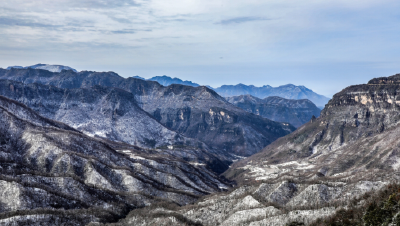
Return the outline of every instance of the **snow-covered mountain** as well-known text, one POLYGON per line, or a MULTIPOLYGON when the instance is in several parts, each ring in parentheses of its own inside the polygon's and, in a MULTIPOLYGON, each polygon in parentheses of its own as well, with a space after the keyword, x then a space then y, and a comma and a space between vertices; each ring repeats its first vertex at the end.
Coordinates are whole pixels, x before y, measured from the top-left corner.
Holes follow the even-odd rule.
MULTIPOLYGON (((291 125, 271 121, 246 111, 228 102, 214 91, 204 86, 196 87, 174 84, 165 87, 156 82, 133 78, 125 79, 112 72, 76 72, 66 69, 57 74, 46 70, 13 68, 9 70, 0 69, 0 81, 0 94, 13 99, 0 96, 0 192, 0 225, 100 225, 177 225, 276 226, 323 224, 329 216, 348 221, 344 212, 361 221, 367 219, 362 211, 352 212, 354 208, 363 208, 374 214, 385 213, 388 224, 399 216, 398 195, 390 192, 400 190, 391 184, 400 182, 399 163, 400 105, 398 91, 400 87, 400 75, 374 79, 363 85, 351 86, 334 95, 318 118, 314 117, 295 131, 291 125), (237 154, 243 155, 220 177, 214 173, 237 154), (374 204, 371 193, 382 189, 386 201, 374 204), (242 158, 267 144, 262 151, 247 158, 242 158), (236 181, 235 186, 229 181, 223 177, 236 181)), ((234 104, 249 102, 248 107, 261 102, 288 108, 307 108, 311 102, 307 100, 286 100, 280 97, 270 97, 264 100, 249 96, 243 96, 230 100, 234 104)), ((376 220, 375 215, 368 215, 369 219, 376 220)))
POLYGON ((0 97, 0 225, 86 225, 91 222, 114 222, 127 214, 130 210, 162 202, 169 202, 181 205, 192 203, 200 197, 230 187, 227 183, 201 164, 193 164, 153 151, 138 150, 134 146, 120 145, 122 149, 112 148, 119 145, 103 139, 89 137, 62 123, 44 118, 22 104, 4 97, 0 97))
POLYGON ((154 118, 138 106, 132 93, 120 89, 107 87, 96 86, 88 88, 70 89, 66 89, 34 83, 30 84, 24 84, 19 82, 8 80, 0 80, 0 95, 8 97, 27 105, 44 117, 63 122, 80 131, 90 136, 102 137, 115 141, 123 142, 143 148, 157 148, 168 152, 168 146, 175 147, 173 152, 175 157, 204 164, 220 173, 229 166, 220 161, 230 159, 212 151, 203 143, 195 139, 189 138, 167 128, 154 119, 154 118), (216 163, 219 167, 215 167, 216 163))
POLYGON ((71 70, 75 72, 77 72, 76 70, 70 67, 61 65, 57 65, 41 64, 37 64, 35 65, 23 67, 21 66, 11 66, 7 67, 7 70, 10 70, 11 68, 24 69, 28 68, 37 69, 47 70, 53 72, 60 72, 63 70, 71 70))

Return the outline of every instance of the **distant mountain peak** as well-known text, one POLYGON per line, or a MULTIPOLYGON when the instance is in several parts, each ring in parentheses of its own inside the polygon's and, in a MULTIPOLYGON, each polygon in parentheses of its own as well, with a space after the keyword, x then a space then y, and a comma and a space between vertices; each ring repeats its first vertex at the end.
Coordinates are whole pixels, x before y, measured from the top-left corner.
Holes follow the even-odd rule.
POLYGON ((130 78, 142 79, 140 80, 144 80, 146 79, 142 77, 135 75, 137 76, 133 76, 130 78))
POLYGON ((191 82, 192 81, 184 81, 178 78, 172 78, 168 76, 164 75, 162 76, 156 76, 149 79, 147 80, 151 81, 155 81, 164 86, 168 86, 174 84, 178 84, 185 85, 195 87, 201 86, 199 84, 191 82))

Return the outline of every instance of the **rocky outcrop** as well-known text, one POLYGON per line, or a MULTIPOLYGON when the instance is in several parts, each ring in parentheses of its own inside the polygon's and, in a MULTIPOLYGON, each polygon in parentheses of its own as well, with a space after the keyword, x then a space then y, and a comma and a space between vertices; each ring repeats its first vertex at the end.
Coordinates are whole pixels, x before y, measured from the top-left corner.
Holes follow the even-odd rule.
POLYGON ((201 164, 193 164, 168 156, 136 149, 126 144, 122 150, 111 148, 117 144, 108 144, 106 140, 89 137, 62 123, 44 118, 22 104, 0 96, 0 191, 0 222, 7 225, 12 222, 17 224, 44 225, 59 225, 65 223, 72 223, 76 225, 84 225, 92 221, 97 222, 110 222, 115 221, 124 216, 130 209, 151 205, 163 200, 182 205, 190 203, 203 195, 226 189, 229 185, 201 164))
POLYGON ((310 120, 313 116, 318 117, 321 110, 313 103, 309 100, 306 99, 298 100, 287 99, 279 97, 274 96, 263 99, 258 98, 250 95, 242 95, 240 96, 226 97, 226 100, 234 105, 254 114, 259 115, 263 117, 274 121, 281 122, 285 122, 289 123, 297 128, 310 120))
POLYGON ((278 87, 273 87, 266 85, 261 87, 257 87, 250 85, 239 84, 237 85, 224 85, 218 88, 214 89, 219 94, 224 97, 228 97, 244 95, 251 95, 255 97, 262 99, 271 96, 276 96, 281 97, 287 99, 307 99, 311 101, 318 106, 322 108, 329 100, 329 98, 318 94, 307 88, 303 86, 296 86, 292 84, 283 85, 278 87))
POLYGON ((247 156, 255 153, 278 138, 292 132, 295 128, 288 124, 275 122, 249 113, 232 105, 212 90, 206 87, 194 87, 179 85, 172 85, 165 87, 155 82, 132 78, 125 79, 112 72, 99 73, 86 71, 77 73, 65 70, 59 73, 53 73, 40 70, 26 69, 12 69, 10 70, 0 70, 0 78, 10 79, 27 83, 38 83, 52 85, 61 88, 88 88, 98 85, 108 87, 117 87, 133 94, 139 106, 152 115, 155 119, 168 128, 184 135, 190 138, 194 138, 206 143, 209 147, 230 158, 235 158, 232 154, 236 155, 247 156))

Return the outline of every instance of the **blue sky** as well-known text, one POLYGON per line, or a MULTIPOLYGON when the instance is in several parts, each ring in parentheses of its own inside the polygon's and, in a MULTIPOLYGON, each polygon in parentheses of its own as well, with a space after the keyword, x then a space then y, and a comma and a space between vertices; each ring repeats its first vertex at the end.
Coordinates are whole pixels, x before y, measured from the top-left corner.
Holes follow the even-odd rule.
POLYGON ((2 0, 0 4, 0 68, 15 65, 25 66, 40 63, 68 65, 79 70, 114 71, 125 77, 138 75, 147 78, 155 76, 166 75, 216 87, 225 84, 252 84, 257 86, 268 85, 277 86, 289 83, 306 86, 319 93, 329 97, 349 85, 365 83, 371 78, 392 75, 400 72, 400 1, 388 0, 305 0, 301 1, 287 0, 174 0, 122 0, 118 1, 106 0, 2 0))

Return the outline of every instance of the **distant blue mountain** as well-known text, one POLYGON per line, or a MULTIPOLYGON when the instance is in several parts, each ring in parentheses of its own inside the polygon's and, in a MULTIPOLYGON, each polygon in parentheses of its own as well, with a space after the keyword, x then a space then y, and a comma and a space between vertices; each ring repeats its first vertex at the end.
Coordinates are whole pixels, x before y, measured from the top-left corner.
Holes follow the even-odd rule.
POLYGON ((288 99, 307 99, 311 101, 318 106, 323 108, 327 103, 330 99, 322 95, 318 94, 304 86, 298 86, 291 84, 283 85, 278 87, 274 87, 267 85, 261 86, 263 87, 258 87, 251 85, 237 84, 239 85, 224 85, 218 88, 214 89, 216 92, 222 96, 227 97, 237 96, 249 94, 256 97, 263 99, 270 96, 277 96, 288 99))
POLYGON ((139 76, 132 76, 132 78, 140 79, 145 80, 146 80, 146 79, 139 76))
MULTIPOLYGON (((230 97, 244 95, 248 94, 262 99, 272 96, 276 96, 288 99, 293 99, 297 100, 302 99, 307 99, 311 101, 321 109, 327 104, 330 99, 322 95, 318 94, 304 86, 298 86, 291 84, 284 85, 277 87, 273 87, 269 85, 265 85, 261 87, 257 87, 253 85, 236 84, 238 85, 224 85, 218 88, 213 88, 207 85, 205 86, 214 90, 220 95, 224 97, 230 97)), ((165 76, 156 76, 147 80, 156 81, 164 86, 168 86, 172 84, 179 84, 196 87, 201 85, 188 81, 184 81, 178 78, 173 78, 163 75, 165 76)))
POLYGON ((191 82, 192 81, 184 81, 178 78, 173 78, 163 75, 165 76, 159 76, 153 77, 147 80, 154 81, 155 81, 164 86, 168 86, 172 84, 179 84, 196 87, 200 86, 199 84, 191 82))

